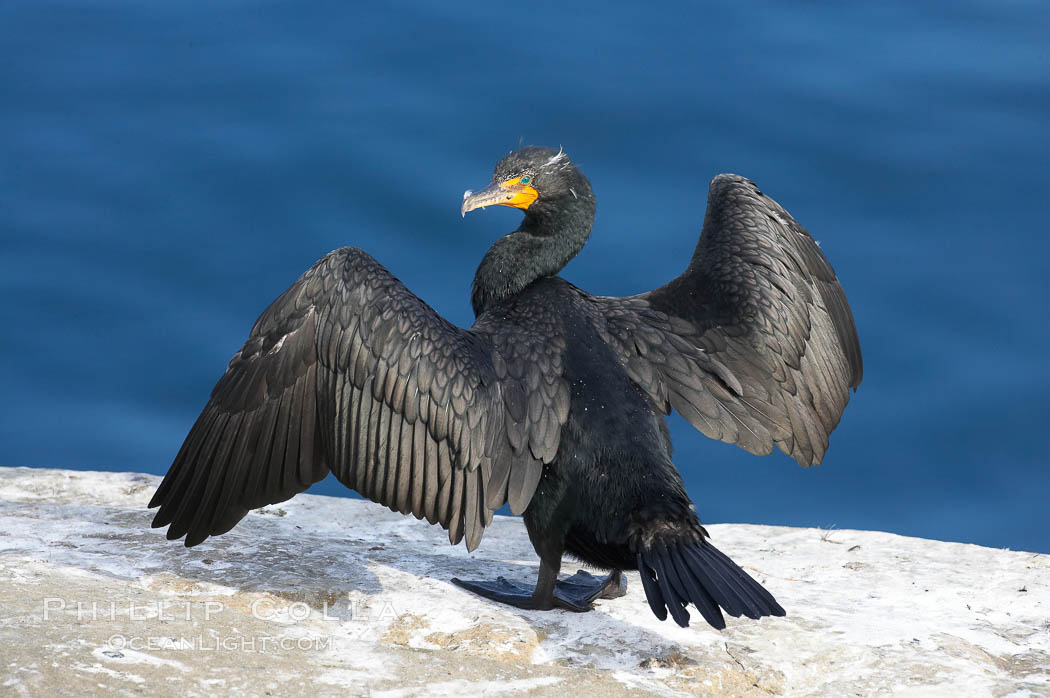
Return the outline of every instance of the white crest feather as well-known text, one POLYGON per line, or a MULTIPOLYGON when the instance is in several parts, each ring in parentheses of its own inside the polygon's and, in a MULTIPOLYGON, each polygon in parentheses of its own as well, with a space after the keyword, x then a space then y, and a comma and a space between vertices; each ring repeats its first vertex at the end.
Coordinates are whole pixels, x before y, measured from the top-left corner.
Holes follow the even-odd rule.
POLYGON ((560 146, 558 153, 553 156, 545 163, 544 168, 551 167, 567 159, 566 155, 560 146))

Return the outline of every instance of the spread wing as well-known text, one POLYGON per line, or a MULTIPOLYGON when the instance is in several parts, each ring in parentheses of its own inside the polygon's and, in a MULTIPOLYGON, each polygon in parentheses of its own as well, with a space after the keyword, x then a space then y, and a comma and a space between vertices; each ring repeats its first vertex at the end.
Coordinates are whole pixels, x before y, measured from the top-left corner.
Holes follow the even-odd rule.
POLYGON ((152 526, 168 526, 168 539, 185 536, 188 547, 229 530, 251 509, 285 500, 333 472, 342 483, 381 504, 446 527, 453 545, 465 537, 469 550, 477 546, 494 510, 509 500, 515 514, 527 507, 546 463, 553 459, 568 410, 568 389, 560 375, 560 347, 543 338, 502 333, 497 343, 490 332, 459 329, 443 319, 365 252, 346 247, 327 255, 280 296, 257 320, 244 347, 234 356, 149 505, 160 507, 152 526))
POLYGON ((762 194, 752 182, 736 175, 720 175, 712 180, 703 230, 689 266, 682 275, 654 291, 632 298, 602 298, 610 343, 617 348, 633 379, 666 411, 674 408, 707 437, 737 444, 752 454, 770 454, 774 443, 804 466, 820 463, 828 447, 828 436, 836 426, 849 399, 849 389, 858 387, 862 377, 862 358, 854 321, 841 284, 814 240, 779 204, 762 194))

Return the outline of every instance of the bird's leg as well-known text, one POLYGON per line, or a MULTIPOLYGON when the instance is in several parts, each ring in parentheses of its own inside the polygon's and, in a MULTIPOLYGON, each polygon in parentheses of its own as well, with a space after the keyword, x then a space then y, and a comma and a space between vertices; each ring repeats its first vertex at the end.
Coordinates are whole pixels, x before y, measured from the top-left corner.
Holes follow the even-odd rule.
POLYGON ((621 570, 614 570, 606 579, 606 584, 599 597, 605 599, 612 599, 621 597, 626 595, 627 591, 627 580, 623 576, 621 570))
POLYGON ((499 577, 494 581, 463 581, 455 578, 451 580, 454 584, 486 598, 520 608, 534 610, 547 610, 558 608, 579 612, 591 610, 591 602, 597 598, 614 598, 626 594, 626 583, 618 570, 605 577, 597 577, 581 570, 565 580, 557 581, 557 576, 560 566, 560 559, 556 564, 541 561, 536 587, 531 592, 526 588, 499 577))

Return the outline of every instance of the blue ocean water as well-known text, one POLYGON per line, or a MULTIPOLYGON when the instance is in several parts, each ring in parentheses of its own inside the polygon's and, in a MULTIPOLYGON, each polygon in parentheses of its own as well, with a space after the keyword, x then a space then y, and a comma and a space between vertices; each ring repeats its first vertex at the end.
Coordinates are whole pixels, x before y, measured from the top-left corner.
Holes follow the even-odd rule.
MULTIPOLYGON (((563 146, 592 180, 599 202, 595 233, 562 276, 596 294, 627 295, 653 288, 680 272, 700 231, 708 180, 719 171, 743 173, 786 207, 820 240, 849 294, 865 352, 865 380, 841 422, 824 465, 804 471, 780 453, 761 459, 704 438, 675 416, 676 461, 704 520, 869 529, 1050 553, 1050 10, 1045 2, 680 4, 653 9, 634 3, 403 3, 183 2, 6 0, 0 12, 0 464, 164 473, 219 375, 260 311, 319 256, 346 243, 365 248, 451 321, 470 325, 469 282, 486 247, 518 223, 513 210, 458 215, 461 192, 488 182, 493 162, 520 142, 563 146)), ((329 479, 312 491, 347 494, 329 479)))

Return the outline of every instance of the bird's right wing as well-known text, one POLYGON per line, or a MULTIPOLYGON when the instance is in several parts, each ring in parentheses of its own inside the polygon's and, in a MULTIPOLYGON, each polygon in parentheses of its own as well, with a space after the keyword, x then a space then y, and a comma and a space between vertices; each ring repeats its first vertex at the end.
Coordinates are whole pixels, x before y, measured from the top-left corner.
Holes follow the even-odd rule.
POLYGON ((258 318, 244 347, 234 356, 149 506, 160 506, 153 527, 167 525, 170 540, 186 535, 187 546, 229 530, 252 508, 285 500, 332 472, 345 485, 399 512, 408 513, 446 527, 453 545, 465 537, 469 550, 477 546, 494 510, 508 501, 516 514, 529 503, 546 463, 553 459, 568 410, 568 389, 560 375, 560 350, 556 342, 507 330, 497 334, 458 328, 444 320, 364 251, 345 247, 326 256, 286 291, 258 318))
POLYGON ((690 265, 683 274, 656 290, 629 298, 600 298, 611 346, 617 347, 631 377, 666 411, 675 409, 706 436, 735 444, 755 454, 769 454, 775 444, 803 465, 819 464, 828 446, 828 439, 849 400, 849 389, 859 386, 862 374, 861 352, 852 313, 834 271, 809 233, 781 206, 758 190, 754 183, 735 175, 718 175, 711 183, 704 225, 690 265))

